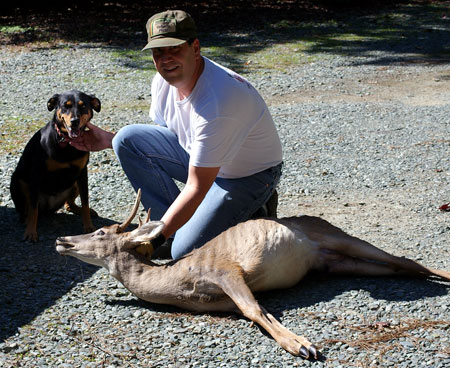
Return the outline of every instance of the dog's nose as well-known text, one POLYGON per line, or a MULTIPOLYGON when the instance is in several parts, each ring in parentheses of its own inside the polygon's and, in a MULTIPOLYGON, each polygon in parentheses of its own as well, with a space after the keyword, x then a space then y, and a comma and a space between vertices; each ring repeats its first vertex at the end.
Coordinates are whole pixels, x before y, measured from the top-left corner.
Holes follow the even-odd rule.
POLYGON ((74 119, 71 119, 71 125, 74 126, 78 126, 80 123, 80 119, 78 118, 74 119))

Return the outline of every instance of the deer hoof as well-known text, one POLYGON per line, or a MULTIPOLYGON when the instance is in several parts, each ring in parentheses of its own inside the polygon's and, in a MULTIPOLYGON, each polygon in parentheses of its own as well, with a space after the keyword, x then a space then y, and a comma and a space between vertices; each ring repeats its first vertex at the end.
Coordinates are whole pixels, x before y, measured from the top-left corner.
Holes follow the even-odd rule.
POLYGON ((301 347, 299 353, 300 356, 305 359, 309 359, 311 356, 315 358, 313 359, 317 359, 317 350, 315 346, 313 345, 312 345, 308 348, 307 348, 304 346, 301 347))
POLYGON ((317 360, 318 358, 317 348, 313 345, 312 345, 309 347, 309 351, 312 356, 317 360))

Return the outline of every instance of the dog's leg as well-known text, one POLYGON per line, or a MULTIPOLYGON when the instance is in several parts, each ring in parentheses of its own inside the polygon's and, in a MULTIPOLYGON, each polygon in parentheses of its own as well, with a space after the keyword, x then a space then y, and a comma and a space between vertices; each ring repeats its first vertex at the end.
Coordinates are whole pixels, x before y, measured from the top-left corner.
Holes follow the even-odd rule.
POLYGON ((89 206, 88 185, 88 179, 87 166, 85 166, 82 171, 77 182, 80 195, 81 203, 81 213, 84 230, 87 234, 88 233, 96 230, 92 223, 91 216, 91 211, 94 216, 98 216, 95 212, 90 210, 89 206))
POLYGON ((37 242, 38 238, 37 228, 38 218, 38 190, 35 186, 31 186, 21 180, 19 180, 20 191, 22 195, 21 202, 24 206, 20 209, 21 217, 24 217, 26 227, 24 235, 23 240, 29 242, 37 242))
MULTIPOLYGON (((75 202, 76 198, 78 195, 78 190, 77 193, 75 197, 66 200, 64 204, 64 209, 68 212, 74 213, 74 214, 82 216, 82 207, 78 206, 75 202)), ((98 215, 96 211, 91 208, 89 208, 89 212, 91 217, 97 217, 98 215)))
POLYGON ((86 233, 94 231, 95 229, 92 224, 91 220, 91 216, 94 217, 98 216, 96 212, 88 207, 84 206, 80 207, 74 202, 80 193, 78 189, 78 185, 79 184, 75 183, 70 194, 70 196, 66 201, 64 205, 65 211, 73 213, 82 216, 83 228, 86 233))
POLYGON ((38 217, 38 209, 37 205, 34 209, 31 205, 29 205, 25 222, 26 222, 26 228, 23 241, 36 242, 38 239, 37 229, 38 217))
POLYGON ((64 207, 67 212, 70 212, 81 216, 82 212, 80 207, 75 203, 75 201, 79 194, 78 185, 75 183, 72 187, 70 191, 69 195, 64 204, 64 207))
POLYGON ((246 317, 255 322, 265 329, 286 351, 296 356, 300 356, 304 358, 308 358, 313 357, 317 360, 317 349, 306 338, 296 335, 281 324, 278 320, 259 305, 250 289, 247 285, 239 269, 227 272, 212 272, 210 280, 222 289, 232 300, 236 305, 241 313, 246 317))

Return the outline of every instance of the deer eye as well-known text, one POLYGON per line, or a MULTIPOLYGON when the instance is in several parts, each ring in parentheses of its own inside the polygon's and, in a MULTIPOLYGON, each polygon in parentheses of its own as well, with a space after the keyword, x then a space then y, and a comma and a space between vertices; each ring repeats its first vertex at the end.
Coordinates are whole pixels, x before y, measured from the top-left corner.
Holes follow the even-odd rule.
POLYGON ((93 236, 101 236, 105 235, 105 232, 101 229, 100 229, 94 233, 93 236))

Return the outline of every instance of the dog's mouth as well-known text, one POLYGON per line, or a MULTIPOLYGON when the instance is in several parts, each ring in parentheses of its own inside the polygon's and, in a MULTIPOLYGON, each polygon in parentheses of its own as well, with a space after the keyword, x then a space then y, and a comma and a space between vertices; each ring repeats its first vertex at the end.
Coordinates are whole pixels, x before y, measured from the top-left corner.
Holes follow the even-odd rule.
POLYGON ((79 127, 70 127, 72 128, 68 128, 68 134, 69 138, 74 139, 72 138, 77 138, 81 133, 81 131, 79 127))
POLYGON ((64 123, 64 126, 67 133, 68 138, 70 139, 74 139, 79 137, 82 136, 82 135, 86 128, 86 125, 81 126, 81 127, 77 125, 78 126, 68 126, 68 125, 64 123))

